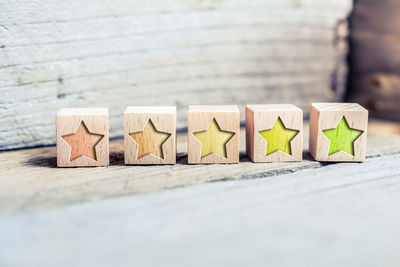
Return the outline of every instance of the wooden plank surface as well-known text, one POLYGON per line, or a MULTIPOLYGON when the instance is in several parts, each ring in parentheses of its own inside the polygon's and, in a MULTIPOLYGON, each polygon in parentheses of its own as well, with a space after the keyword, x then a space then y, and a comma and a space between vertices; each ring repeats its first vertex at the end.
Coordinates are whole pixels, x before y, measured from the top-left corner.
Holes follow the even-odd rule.
MULTIPOLYGON (((265 168, 265 173, 260 169, 241 177, 237 175, 232 179, 246 179, 241 181, 228 181, 181 188, 160 192, 76 204, 65 207, 62 199, 69 195, 82 196, 91 192, 94 199, 104 197, 105 190, 99 191, 99 184, 104 183, 104 178, 80 183, 72 186, 70 181, 79 179, 79 173, 73 172, 67 177, 61 171, 57 190, 55 184, 45 187, 29 197, 29 190, 16 179, 14 187, 1 185, 2 195, 7 191, 15 196, 1 199, 1 210, 5 209, 5 202, 12 206, 14 201, 25 205, 19 208, 33 207, 41 197, 42 205, 46 205, 43 197, 53 191, 48 201, 58 201, 58 206, 48 210, 0 214, 0 266, 7 266, 230 266, 292 266, 307 267, 312 266, 391 267, 400 265, 398 249, 400 245, 400 155, 377 156, 384 151, 370 150, 368 159, 363 163, 342 163, 323 166, 314 162, 312 168, 305 170, 293 165, 274 171, 266 165, 251 165, 265 168), (248 179, 257 177, 266 179, 248 179)), ((126 191, 133 186, 141 187, 133 177, 137 177, 138 169, 124 169, 128 170, 119 177, 114 177, 114 183, 106 183, 110 190, 126 191)), ((49 168, 47 160, 39 160, 36 167, 30 167, 33 179, 24 181, 32 187, 41 180, 34 175, 35 169, 49 168)), ((186 175, 199 174, 213 180, 213 174, 220 166, 200 172, 193 167, 186 175)), ((188 182, 181 173, 186 171, 179 166, 174 170, 181 180, 188 182)), ((160 178, 172 183, 165 169, 160 178)), ((157 183, 157 179, 145 178, 150 183, 157 183)), ((247 163, 241 163, 241 168, 248 169, 247 163)), ((102 168, 99 172, 111 174, 102 168)), ((29 157, 20 155, 19 160, 29 157)), ((374 137, 370 143, 374 145, 374 137)))
MULTIPOLYGON (((252 163, 242 154, 240 163, 236 165, 186 165, 186 135, 178 134, 179 163, 174 166, 123 166, 122 140, 112 141, 112 165, 108 167, 65 169, 56 168, 55 148, 51 147, 0 153, 0 266, 202 266, 293 266, 306 267, 313 266, 390 267, 400 265, 400 257, 398 253, 400 229, 400 135, 390 135, 388 124, 380 121, 378 125, 370 124, 366 162, 361 163, 341 163, 329 164, 312 161, 306 152, 304 161, 297 163, 252 163)), ((243 151, 244 133, 242 129, 241 142, 243 151)), ((305 130, 305 141, 309 135, 305 130)))
POLYGON ((219 104, 292 103, 304 108, 312 101, 340 99, 344 92, 347 69, 346 61, 348 32, 346 19, 352 7, 352 0, 340 0, 324 3, 319 0, 257 0, 247 1, 159 0, 155 1, 101 0, 88 4, 79 0, 73 0, 64 3, 54 0, 0 1, 0 150, 39 145, 54 144, 54 117, 60 107, 110 107, 110 136, 122 136, 122 113, 127 105, 177 105, 178 128, 186 127, 187 104, 219 104))
MULTIPOLYGON (((252 163, 244 154, 245 134, 243 129, 240 134, 241 144, 241 163, 232 165, 198 165, 188 166, 187 161, 187 141, 186 134, 178 134, 177 143, 178 156, 177 165, 165 166, 125 166, 123 158, 123 140, 111 141, 111 158, 109 167, 68 169, 62 168, 56 168, 56 155, 54 147, 0 153, 0 211, 7 212, 42 209, 56 208, 74 203, 79 203, 128 195, 147 193, 211 182, 233 180, 244 180, 275 176, 307 169, 321 168, 327 164, 314 161, 306 151, 303 162, 287 163, 252 163)), ((386 136, 369 134, 368 139, 367 157, 371 158, 400 153, 400 136, 386 136)), ((308 124, 305 124, 304 149, 308 150, 308 124)))

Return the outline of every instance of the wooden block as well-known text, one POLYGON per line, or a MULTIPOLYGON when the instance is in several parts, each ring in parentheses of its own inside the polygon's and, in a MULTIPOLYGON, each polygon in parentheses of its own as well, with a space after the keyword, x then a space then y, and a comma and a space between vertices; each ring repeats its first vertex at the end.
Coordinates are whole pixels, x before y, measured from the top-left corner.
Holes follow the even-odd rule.
POLYGON ((310 111, 310 135, 309 150, 316 161, 354 161, 359 162, 365 160, 366 147, 367 143, 368 111, 357 103, 312 103, 310 111))
POLYGON ((139 164, 143 165, 160 164, 176 164, 176 106, 137 107, 128 107, 124 114, 124 135, 125 157, 125 164, 139 164))
POLYGON ((205 106, 189 106, 188 119, 188 163, 193 164, 206 163, 204 164, 217 163, 239 163, 239 142, 240 120, 240 113, 237 106, 205 106))
POLYGON ((246 149, 248 157, 254 162, 268 162, 291 161, 301 161, 303 153, 303 113, 301 109, 291 104, 280 104, 278 105, 250 105, 246 106, 246 149))
POLYGON ((57 159, 57 167, 99 166, 105 166, 109 165, 109 129, 108 108, 67 108, 60 110, 56 117, 57 159))

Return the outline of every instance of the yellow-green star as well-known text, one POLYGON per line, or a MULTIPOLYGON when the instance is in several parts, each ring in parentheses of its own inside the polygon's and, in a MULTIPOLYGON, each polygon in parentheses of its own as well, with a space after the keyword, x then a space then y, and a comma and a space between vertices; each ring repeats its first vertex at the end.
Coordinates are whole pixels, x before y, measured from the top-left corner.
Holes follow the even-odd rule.
POLYGON ((300 132, 297 130, 287 129, 284 125, 279 116, 272 129, 261 131, 258 133, 268 142, 267 147, 266 155, 269 155, 279 150, 292 156, 290 141, 300 132))
POLYGON ((226 147, 226 143, 234 136, 234 132, 225 131, 221 130, 218 124, 214 118, 209 127, 206 131, 197 132, 193 133, 196 138, 201 142, 202 146, 202 151, 201 158, 205 157, 213 153, 217 154, 225 158, 227 157, 226 147))
POLYGON ((344 116, 343 116, 337 127, 334 129, 323 130, 324 135, 330 140, 330 146, 328 155, 331 155, 341 150, 349 154, 354 156, 354 142, 363 132, 362 130, 354 129, 349 127, 348 123, 344 116))

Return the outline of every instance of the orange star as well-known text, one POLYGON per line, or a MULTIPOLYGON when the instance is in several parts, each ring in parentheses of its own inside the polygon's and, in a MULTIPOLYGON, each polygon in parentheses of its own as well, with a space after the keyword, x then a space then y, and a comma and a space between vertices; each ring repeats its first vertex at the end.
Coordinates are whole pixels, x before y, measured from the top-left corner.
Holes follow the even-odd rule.
POLYGON ((82 156, 85 156, 92 159, 96 161, 97 159, 95 148, 97 144, 101 141, 104 136, 99 134, 90 133, 87 128, 83 121, 82 121, 77 130, 74 134, 66 135, 61 137, 71 146, 70 162, 71 161, 82 156))
POLYGON ((162 146, 167 140, 171 135, 170 133, 166 133, 157 131, 154 125, 150 119, 149 119, 143 131, 134 133, 130 133, 129 135, 139 146, 137 159, 139 159, 149 154, 152 154, 164 160, 162 146))

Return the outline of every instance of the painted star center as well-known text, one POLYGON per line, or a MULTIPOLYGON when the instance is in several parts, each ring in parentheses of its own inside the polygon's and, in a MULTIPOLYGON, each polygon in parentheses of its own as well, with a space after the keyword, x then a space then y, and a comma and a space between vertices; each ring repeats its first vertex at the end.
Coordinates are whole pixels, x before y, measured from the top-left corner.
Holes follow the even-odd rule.
POLYGON ((267 149, 266 154, 267 156, 277 151, 281 151, 290 155, 292 155, 290 141, 300 132, 297 130, 287 129, 284 125, 279 116, 272 129, 260 131, 259 133, 267 142, 267 149))
POLYGON ((82 121, 79 126, 76 132, 73 134, 62 136, 63 139, 69 144, 71 148, 70 161, 72 161, 82 156, 85 156, 96 161, 97 159, 95 147, 102 139, 104 135, 92 133, 89 131, 83 121, 82 121))
POLYGON ((343 116, 339 123, 337 127, 333 129, 323 130, 324 135, 329 139, 330 143, 329 151, 328 156, 338 152, 342 150, 347 153, 354 156, 354 142, 360 137, 363 132, 362 130, 354 129, 349 126, 347 121, 344 116, 343 116))
POLYGON ((137 158, 139 159, 149 154, 151 154, 159 158, 164 159, 163 151, 162 146, 172 134, 163 132, 157 130, 151 120, 149 119, 143 131, 139 132, 131 133, 129 135, 138 145, 138 154, 137 158))
POLYGON ((201 158, 203 158, 213 153, 217 154, 227 159, 226 143, 234 136, 234 132, 225 131, 220 128, 216 120, 213 119, 208 129, 204 131, 193 133, 196 138, 200 141, 202 145, 202 149, 201 158))

